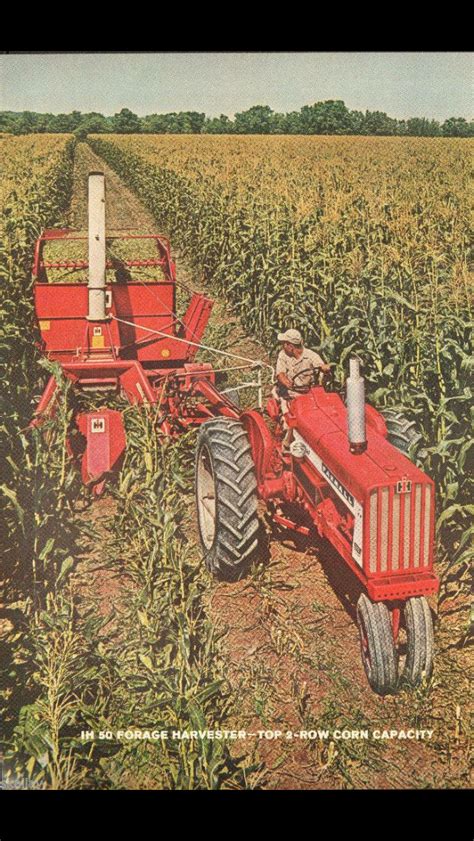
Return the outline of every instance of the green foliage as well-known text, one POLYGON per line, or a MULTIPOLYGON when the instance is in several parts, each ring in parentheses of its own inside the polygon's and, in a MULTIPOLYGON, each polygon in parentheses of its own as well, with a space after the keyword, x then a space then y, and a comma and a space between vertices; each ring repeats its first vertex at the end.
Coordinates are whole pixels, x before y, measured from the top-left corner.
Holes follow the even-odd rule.
MULTIPOLYGON (((330 101, 316 103, 311 106, 303 106, 300 113, 300 119, 301 133, 308 134, 350 134, 354 133, 354 125, 351 114, 345 105, 343 101, 330 101)), ((362 133, 376 133, 378 132, 365 131, 367 120, 367 116, 365 124, 357 126, 362 133)))
POLYGON ((8 583, 14 587, 27 577, 40 588, 57 575, 73 540, 62 522, 61 512, 66 510, 75 491, 73 474, 68 468, 65 446, 65 430, 69 421, 66 400, 59 400, 57 419, 48 422, 44 435, 28 427, 36 401, 49 373, 41 363, 35 340, 39 339, 33 313, 31 269, 33 245, 42 228, 53 224, 68 205, 72 183, 73 140, 65 143, 64 151, 42 175, 29 182, 26 191, 16 190, 7 199, 2 212, 3 247, 0 257, 0 279, 2 290, 0 340, 0 359, 4 373, 1 401, 0 451, 2 464, 2 480, 0 500, 2 522, 3 570, 8 583), (55 442, 57 447, 48 446, 55 442))
MULTIPOLYGON (((78 493, 78 477, 70 464, 65 445, 66 434, 70 419, 66 387, 56 366, 42 365, 35 341, 39 339, 33 313, 31 269, 34 243, 42 228, 55 225, 68 206, 72 184, 73 140, 66 137, 58 154, 56 138, 47 163, 42 167, 42 157, 30 158, 29 165, 39 164, 33 177, 18 178, 16 189, 7 197, 2 210, 3 247, 0 256, 1 305, 0 356, 3 369, 2 418, 0 429, 1 478, 0 501, 3 593, 10 607, 1 612, 14 628, 3 648, 0 678, 0 704, 2 723, 2 742, 9 739, 20 707, 36 696, 35 682, 32 676, 35 633, 28 626, 66 580, 76 548, 77 526, 71 517, 72 503, 78 493), (47 421, 41 431, 28 427, 38 396, 48 377, 54 373, 61 388, 55 416, 47 421)), ((40 144, 47 159, 49 142, 40 144)))
POLYGON ((107 660, 99 654, 96 638, 106 620, 92 612, 79 621, 73 599, 66 591, 55 596, 49 592, 43 610, 31 612, 24 637, 22 656, 26 658, 29 667, 25 674, 26 684, 22 689, 30 694, 29 703, 23 704, 5 752, 5 761, 10 773, 22 778, 27 774, 31 785, 55 790, 94 787, 101 781, 101 766, 96 763, 95 747, 81 738, 81 730, 106 729, 106 712, 110 696, 103 692, 109 678, 107 660))
POLYGON ((16 134, 43 133, 74 133, 81 140, 91 133, 218 134, 300 134, 323 135, 364 135, 437 136, 472 137, 474 133, 474 122, 461 118, 451 117, 441 125, 437 120, 416 117, 406 120, 397 120, 380 111, 350 111, 342 100, 328 100, 305 105, 298 111, 287 113, 274 112, 268 105, 255 105, 244 111, 236 113, 233 120, 223 113, 218 117, 207 117, 204 113, 193 111, 152 114, 140 118, 126 107, 110 118, 96 112, 63 114, 56 115, 31 112, 0 111, 0 131, 16 134))
POLYGON ((442 126, 442 133, 444 136, 457 137, 473 137, 473 121, 468 122, 465 118, 461 118, 451 117, 444 122, 442 126))
POLYGON ((115 132, 122 134, 135 133, 140 131, 141 126, 139 118, 127 108, 123 108, 119 113, 115 114, 113 121, 113 128, 115 132))

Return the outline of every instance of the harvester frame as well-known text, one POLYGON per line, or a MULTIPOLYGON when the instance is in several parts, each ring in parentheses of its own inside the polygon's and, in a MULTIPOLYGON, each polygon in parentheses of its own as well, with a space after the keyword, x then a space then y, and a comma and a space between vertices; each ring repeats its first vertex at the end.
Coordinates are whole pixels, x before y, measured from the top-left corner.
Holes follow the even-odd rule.
MULTIPOLYGON (((208 347, 201 342, 214 302, 203 293, 193 293, 183 317, 176 316, 176 272, 167 238, 160 235, 121 234, 125 240, 151 239, 156 243, 156 258, 123 260, 120 266, 106 259, 105 182, 103 173, 89 174, 89 260, 45 260, 44 249, 51 240, 80 238, 70 229, 45 231, 37 241, 33 266, 35 307, 44 355, 60 364, 64 375, 79 389, 120 393, 133 404, 152 404, 159 408, 156 426, 164 435, 178 435, 192 427, 200 427, 196 452, 196 505, 203 555, 211 573, 237 579, 258 558, 262 533, 259 504, 265 503, 273 524, 308 538, 328 540, 360 586, 357 613, 363 662, 370 685, 380 695, 396 691, 403 682, 414 686, 431 675, 433 659, 433 624, 426 596, 437 592, 439 582, 433 570, 435 488, 431 479, 389 442, 390 432, 382 414, 367 404, 358 359, 352 358, 346 401, 316 381, 310 389, 290 400, 284 415, 277 399, 270 397, 263 411, 261 372, 267 363, 208 347), (194 361, 200 347, 234 360, 237 368, 252 368, 258 379, 244 385, 258 388, 259 407, 242 411, 232 391, 218 389, 216 377, 220 370, 210 363, 194 361), (88 270, 88 283, 47 283, 50 268, 88 270), (163 279, 146 283, 134 280, 129 270, 140 267, 161 269, 163 279), (117 269, 116 283, 107 282, 106 269, 117 269), (293 430, 289 452, 283 445, 286 430, 293 430)), ((98 411, 78 413, 74 421, 83 441, 79 457, 83 482, 99 496, 108 477, 120 468, 127 442, 121 411, 105 408, 98 411)), ((56 379, 51 375, 31 423, 38 426, 55 409, 56 379)))

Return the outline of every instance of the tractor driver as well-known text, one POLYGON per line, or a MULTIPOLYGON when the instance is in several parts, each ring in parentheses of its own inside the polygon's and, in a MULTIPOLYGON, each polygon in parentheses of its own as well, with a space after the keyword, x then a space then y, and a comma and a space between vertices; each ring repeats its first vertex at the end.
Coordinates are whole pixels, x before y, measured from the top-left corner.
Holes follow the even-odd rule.
POLYGON ((319 370, 329 374, 330 368, 315 351, 304 347, 303 339, 299 331, 295 329, 289 329, 285 332, 278 334, 278 341, 282 344, 282 348, 278 356, 276 364, 276 377, 277 383, 276 392, 281 403, 282 412, 287 412, 287 400, 292 399, 310 388, 315 382, 319 370))
MULTIPOLYGON (((278 335, 278 340, 282 345, 276 364, 276 378, 277 382, 272 394, 279 401, 282 413, 286 413, 288 409, 288 401, 310 389, 312 385, 316 382, 319 371, 330 373, 330 368, 315 351, 305 348, 301 334, 297 329, 288 329, 287 331, 278 335)), ((287 430, 283 440, 283 451, 287 452, 293 438, 293 430, 288 428, 283 417, 283 426, 287 430)))

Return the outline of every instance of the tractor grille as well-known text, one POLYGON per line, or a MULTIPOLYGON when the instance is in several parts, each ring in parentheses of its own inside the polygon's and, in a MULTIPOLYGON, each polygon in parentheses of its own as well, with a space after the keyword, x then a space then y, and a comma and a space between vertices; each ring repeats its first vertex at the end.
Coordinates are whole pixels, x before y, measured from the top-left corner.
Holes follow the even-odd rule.
POLYGON ((396 487, 379 488, 371 492, 369 502, 369 515, 368 519, 369 533, 368 548, 370 573, 387 573, 428 568, 430 564, 430 533, 432 510, 432 488, 429 484, 413 483, 408 491, 399 493, 396 487))

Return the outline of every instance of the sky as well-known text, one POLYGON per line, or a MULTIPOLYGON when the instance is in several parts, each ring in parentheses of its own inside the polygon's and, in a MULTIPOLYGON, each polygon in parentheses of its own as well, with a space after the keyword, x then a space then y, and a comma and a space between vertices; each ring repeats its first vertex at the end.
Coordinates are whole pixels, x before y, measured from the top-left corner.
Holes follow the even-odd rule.
POLYGON ((62 113, 95 111, 111 116, 125 106, 139 115, 189 110, 204 112, 208 116, 233 115, 254 105, 268 105, 277 112, 297 111, 304 105, 327 99, 342 99, 351 110, 381 110, 398 119, 419 116, 443 120, 451 116, 472 118, 474 54, 463 52, 350 52, 175 53, 19 54, 0 55, 0 110, 62 113))

